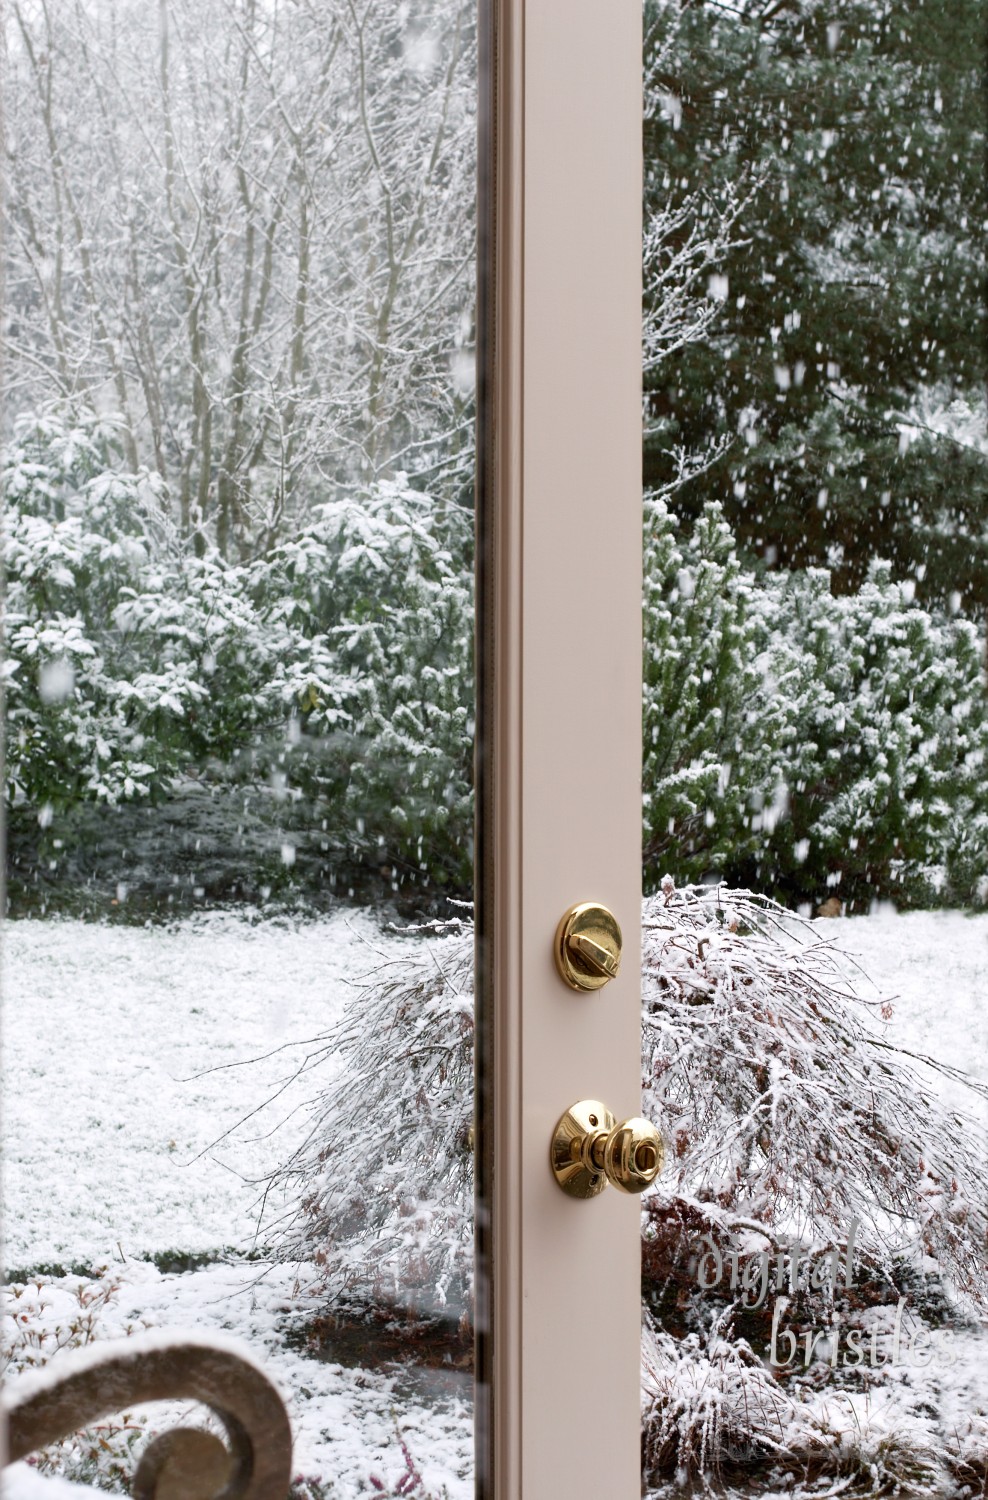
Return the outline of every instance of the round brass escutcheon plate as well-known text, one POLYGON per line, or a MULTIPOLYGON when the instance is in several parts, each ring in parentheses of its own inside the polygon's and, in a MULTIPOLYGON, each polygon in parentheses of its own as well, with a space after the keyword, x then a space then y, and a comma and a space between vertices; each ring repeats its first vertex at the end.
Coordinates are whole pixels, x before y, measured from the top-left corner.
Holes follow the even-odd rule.
POLYGON ((662 1168, 665 1154, 661 1135, 652 1123, 638 1115, 617 1124, 613 1114, 601 1101, 590 1099, 574 1103, 557 1121, 550 1145, 550 1163, 557 1185, 570 1196, 580 1199, 594 1198, 610 1183, 622 1193, 637 1194, 646 1190, 655 1180, 662 1168))
POLYGON ((609 1183, 602 1166, 598 1168, 589 1157, 589 1148, 595 1139, 603 1140, 616 1124, 615 1117, 599 1100, 583 1100, 569 1108, 558 1121, 552 1137, 550 1149, 550 1164, 557 1183, 567 1195, 580 1199, 590 1199, 604 1191, 609 1183))
POLYGON ((619 924, 611 911, 598 903, 589 902, 578 904, 565 913, 557 928, 554 944, 555 963, 560 976, 568 986, 579 991, 596 991, 619 974, 622 946, 622 936, 619 924))

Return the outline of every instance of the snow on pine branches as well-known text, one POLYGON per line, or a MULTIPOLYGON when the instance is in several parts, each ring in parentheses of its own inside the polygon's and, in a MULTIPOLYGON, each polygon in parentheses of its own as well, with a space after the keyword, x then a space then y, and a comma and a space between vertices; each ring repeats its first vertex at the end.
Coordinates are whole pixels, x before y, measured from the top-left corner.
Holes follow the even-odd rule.
POLYGON ((746 561, 721 506, 710 502, 689 530, 666 501, 649 498, 645 503, 643 759, 644 803, 643 856, 646 889, 653 890, 673 860, 683 881, 715 871, 731 883, 814 904, 828 888, 853 912, 867 911, 873 899, 890 896, 898 907, 979 904, 988 898, 987 719, 984 683, 984 634, 971 621, 918 605, 910 581, 896 581, 888 564, 875 561, 855 594, 835 594, 831 574, 821 569, 761 574, 746 561))

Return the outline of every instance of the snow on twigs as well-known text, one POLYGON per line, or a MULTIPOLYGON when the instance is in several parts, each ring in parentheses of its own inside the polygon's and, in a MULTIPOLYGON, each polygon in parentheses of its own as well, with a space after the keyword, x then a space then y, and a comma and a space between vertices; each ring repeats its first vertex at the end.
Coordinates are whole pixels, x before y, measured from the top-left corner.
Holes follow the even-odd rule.
MULTIPOLYGON (((985 1269, 988 1211, 981 1185, 988 1153, 983 1125, 932 1097, 909 1058, 888 1041, 853 985, 850 964, 818 936, 820 928, 749 892, 668 887, 643 905, 643 1107, 667 1137, 670 1159, 654 1197, 702 1203, 713 1213, 817 1244, 835 1244, 855 1219, 859 1250, 888 1272, 902 1255, 935 1262, 957 1291, 980 1307, 988 1303, 985 1269)), ((433 940, 387 960, 354 994, 338 1023, 321 1039, 325 1056, 339 1059, 337 1073, 314 1107, 305 1141, 273 1180, 281 1192, 295 1185, 298 1207, 281 1227, 281 1255, 320 1262, 328 1290, 373 1303, 383 1297, 435 1312, 469 1290, 473 1036, 472 929, 459 921, 432 926, 433 940)))
MULTIPOLYGON (((983 1426, 972 1404, 973 1372, 984 1351, 975 1334, 988 1308, 988 1209, 982 1192, 988 1145, 983 1125, 927 1088, 912 1055, 888 1040, 888 1004, 864 998, 865 976, 812 924, 761 897, 720 887, 677 889, 669 878, 643 906, 643 1108, 667 1138, 669 1165, 643 1204, 643 1437, 647 1476, 660 1486, 676 1475, 710 1485, 752 1463, 815 1483, 824 1475, 863 1494, 891 1485, 935 1486, 945 1474, 978 1473, 986 1460, 983 1426), (937 1351, 962 1372, 951 1387, 939 1365, 930 1383, 913 1388, 889 1350, 920 1350, 932 1333, 937 1351), (790 1297, 758 1298, 757 1266, 769 1262, 792 1281, 790 1297), (717 1264, 734 1266, 713 1291, 696 1264, 704 1245, 717 1264), (884 1402, 872 1403, 866 1392, 880 1383, 884 1402), (920 1396, 934 1405, 917 1415, 920 1396)), ((296 1209, 282 1224, 278 1255, 317 1265, 318 1292, 368 1312, 446 1318, 464 1315, 471 1291, 472 931, 468 921, 432 925, 428 938, 371 973, 320 1044, 338 1068, 313 1108, 305 1141, 271 1185, 295 1195, 296 1209)), ((985 1086, 944 1063, 943 1075, 953 1093, 966 1081, 975 1105, 984 1102, 985 1086)))
MULTIPOLYGON (((643 1058, 645 1109, 670 1137, 672 1161, 662 1178, 661 1193, 687 1194, 809 1242, 837 1242, 852 1220, 859 1221, 859 1245, 888 1270, 893 1257, 904 1252, 933 1258, 959 1290, 988 1307, 985 1267, 988 1213, 983 1186, 988 1144, 981 1124, 934 1098, 906 1055, 884 1038, 851 985, 848 962, 818 936, 820 926, 799 919, 764 898, 716 887, 667 892, 645 903, 643 954, 643 1058)), ((984 1085, 971 1079, 972 1094, 984 1096, 984 1085)))
POLYGON ((323 1057, 335 1059, 335 1078, 314 1106, 305 1140, 270 1183, 277 1195, 294 1190, 298 1207, 264 1232, 278 1232, 281 1257, 315 1262, 327 1292, 367 1305, 397 1307, 419 1315, 464 1316, 472 1284, 473 1209, 472 1194, 473 1044, 473 936, 469 923, 458 919, 411 930, 432 933, 434 940, 386 957, 355 991, 340 1020, 323 1038, 323 1057))

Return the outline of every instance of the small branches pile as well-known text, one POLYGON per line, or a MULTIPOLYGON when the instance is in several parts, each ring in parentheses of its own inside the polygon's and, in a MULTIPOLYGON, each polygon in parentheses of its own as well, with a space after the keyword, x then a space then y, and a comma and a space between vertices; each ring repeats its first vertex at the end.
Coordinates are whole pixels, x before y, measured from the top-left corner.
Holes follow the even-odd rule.
POLYGON ((956 1493, 955 1482, 977 1484, 968 1494, 983 1493, 978 1475, 985 1458, 974 1433, 940 1435, 926 1414, 904 1404, 890 1423, 888 1407, 880 1412, 858 1411, 843 1391, 798 1398, 779 1385, 746 1343, 715 1336, 705 1345, 695 1334, 680 1342, 647 1326, 642 1344, 643 1460, 646 1479, 668 1492, 661 1480, 670 1474, 700 1479, 700 1493, 723 1494, 732 1481, 747 1495, 754 1478, 760 1491, 769 1484, 791 1495, 819 1495, 822 1476, 839 1484, 824 1491, 829 1496, 940 1495, 956 1493))
POLYGON ((677 890, 667 876, 661 894, 645 902, 643 945, 643 1040, 644 1108, 673 1146, 662 1182, 663 1198, 693 1197, 810 1244, 839 1244, 852 1219, 860 1224, 859 1246, 887 1272, 902 1254, 935 1259, 942 1274, 981 1307, 987 1306, 988 1201, 984 1188, 988 1143, 979 1125, 942 1105, 903 1052, 885 1040, 851 985, 846 963, 818 935, 820 929, 762 898, 721 888, 677 890))
POLYGON ((331 1297, 368 1310, 394 1310, 413 1317, 463 1317, 472 1284, 473 938, 469 923, 456 920, 409 929, 409 936, 431 934, 429 943, 409 942, 407 950, 369 973, 305 1067, 323 1062, 336 1068, 333 1081, 315 1103, 306 1137, 285 1166, 272 1179, 268 1189, 296 1195, 297 1206, 274 1225, 282 1259, 315 1262, 322 1287, 331 1297))
POLYGON ((643 1333, 642 1380, 644 1408, 643 1457, 646 1471, 656 1476, 669 1473, 726 1475, 726 1471, 756 1462, 777 1462, 799 1451, 820 1453, 835 1440, 808 1404, 795 1399, 778 1385, 746 1343, 715 1336, 705 1343, 694 1333, 679 1342, 648 1323, 643 1333))

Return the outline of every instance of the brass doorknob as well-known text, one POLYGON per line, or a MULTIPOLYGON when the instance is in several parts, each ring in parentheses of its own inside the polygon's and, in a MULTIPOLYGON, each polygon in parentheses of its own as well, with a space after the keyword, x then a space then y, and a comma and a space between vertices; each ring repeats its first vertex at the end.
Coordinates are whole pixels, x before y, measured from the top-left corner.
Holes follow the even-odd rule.
POLYGON ((638 1116, 619 1123, 605 1105, 595 1100, 583 1100, 571 1106, 558 1121, 551 1141, 550 1162, 557 1183, 568 1195, 582 1199, 591 1198, 603 1192, 609 1182, 625 1193, 641 1193, 656 1179, 664 1162, 664 1147, 660 1134, 650 1122, 638 1116))

